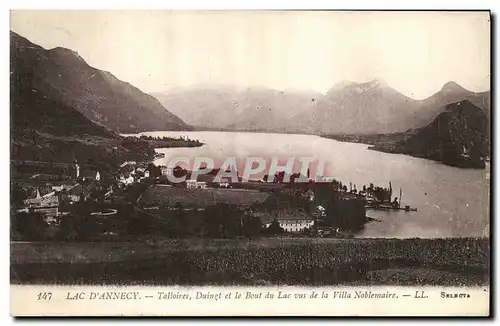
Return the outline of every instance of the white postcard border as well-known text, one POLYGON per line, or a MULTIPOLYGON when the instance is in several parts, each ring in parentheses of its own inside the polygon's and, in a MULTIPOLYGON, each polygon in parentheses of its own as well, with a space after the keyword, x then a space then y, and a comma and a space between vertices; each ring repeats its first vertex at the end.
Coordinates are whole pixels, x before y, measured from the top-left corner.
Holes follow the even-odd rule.
POLYGON ((441 287, 388 287, 384 286, 334 287, 297 287, 293 286, 265 287, 160 287, 134 286, 119 287, 81 286, 41 286, 11 285, 11 314, 15 316, 470 316, 487 317, 490 312, 490 287, 445 288, 441 287), (250 299, 248 292, 252 293, 250 299))

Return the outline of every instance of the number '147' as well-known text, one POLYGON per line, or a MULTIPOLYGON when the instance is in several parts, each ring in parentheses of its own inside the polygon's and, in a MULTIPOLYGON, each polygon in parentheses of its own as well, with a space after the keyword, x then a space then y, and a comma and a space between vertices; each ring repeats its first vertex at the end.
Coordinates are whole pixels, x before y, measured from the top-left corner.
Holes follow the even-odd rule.
POLYGON ((42 292, 37 294, 37 300, 41 301, 46 300, 51 300, 52 294, 51 292, 42 292))

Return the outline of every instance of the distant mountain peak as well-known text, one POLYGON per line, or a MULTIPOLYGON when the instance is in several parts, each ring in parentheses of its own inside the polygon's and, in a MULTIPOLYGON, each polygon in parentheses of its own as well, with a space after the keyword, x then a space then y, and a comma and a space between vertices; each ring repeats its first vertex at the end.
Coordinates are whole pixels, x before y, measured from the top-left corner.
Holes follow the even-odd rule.
POLYGON ((49 50, 52 51, 62 53, 69 53, 77 55, 79 54, 77 52, 67 48, 62 47, 58 46, 60 47, 56 47, 49 50))
POLYGON ((85 61, 79 54, 78 52, 67 48, 61 47, 56 47, 54 48, 49 50, 49 51, 54 52, 60 55, 69 56, 73 57, 82 61, 85 61))
POLYGON ((447 92, 460 91, 467 91, 462 86, 457 83, 453 81, 450 81, 443 85, 441 91, 447 92))
POLYGON ((334 85, 333 89, 339 89, 347 87, 354 84, 356 83, 348 80, 342 80, 334 85))
POLYGON ((387 87, 389 86, 387 82, 385 80, 381 79, 374 79, 366 83, 367 84, 373 87, 387 87))
POLYGON ((341 81, 335 84, 334 87, 327 92, 327 97, 336 96, 335 94, 360 94, 364 93, 369 94, 373 92, 385 91, 391 88, 385 81, 380 79, 375 79, 365 82, 354 82, 346 80, 341 81))
POLYGON ((337 90, 346 88, 351 87, 361 87, 367 89, 375 88, 380 87, 389 87, 388 83, 381 79, 375 79, 365 82, 355 82, 347 80, 343 80, 339 82, 334 85, 333 89, 337 90))

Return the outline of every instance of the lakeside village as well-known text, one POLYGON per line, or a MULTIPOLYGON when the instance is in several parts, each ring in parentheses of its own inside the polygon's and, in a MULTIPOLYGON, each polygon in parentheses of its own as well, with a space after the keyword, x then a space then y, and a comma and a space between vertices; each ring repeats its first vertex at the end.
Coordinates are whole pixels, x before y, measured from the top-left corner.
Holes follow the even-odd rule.
POLYGON ((267 175, 261 181, 244 181, 238 175, 238 182, 231 182, 230 178, 216 178, 219 168, 200 175, 194 180, 190 180, 191 171, 178 167, 155 166, 152 162, 124 161, 111 177, 104 178, 97 167, 76 162, 70 163, 54 163, 35 161, 14 161, 16 180, 12 190, 11 240, 78 241, 132 241, 142 237, 199 237, 224 238, 271 236, 330 237, 351 237, 367 223, 366 209, 380 209, 415 210, 408 207, 401 207, 398 197, 393 197, 391 184, 386 188, 371 184, 362 186, 360 190, 352 182, 348 185, 333 179, 316 182, 307 175, 308 182, 293 182, 302 175, 296 173, 291 175, 288 183, 284 172, 277 172, 272 182, 267 182, 267 175), (186 177, 185 182, 175 183, 169 182, 172 175, 178 178, 186 177))

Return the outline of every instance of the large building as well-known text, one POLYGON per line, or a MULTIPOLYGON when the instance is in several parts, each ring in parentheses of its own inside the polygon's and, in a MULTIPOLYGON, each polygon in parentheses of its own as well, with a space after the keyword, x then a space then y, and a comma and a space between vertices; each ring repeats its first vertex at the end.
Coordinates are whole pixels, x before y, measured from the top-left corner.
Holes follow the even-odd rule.
POLYGON ((277 220, 282 228, 287 232, 301 232, 305 230, 306 229, 310 229, 314 224, 314 220, 305 218, 302 218, 298 219, 289 219, 277 220))
POLYGON ((78 202, 87 200, 91 195, 91 193, 89 189, 83 185, 79 184, 78 184, 73 187, 67 190, 60 194, 60 196, 66 200, 66 198, 70 202, 78 202))
POLYGON ((302 210, 295 208, 293 209, 286 209, 275 211, 276 219, 282 228, 287 232, 301 232, 312 227, 314 224, 314 218, 302 210))
POLYGON ((59 198, 55 195, 55 191, 42 196, 38 188, 36 190, 36 198, 29 198, 24 201, 25 208, 24 210, 37 212, 42 214, 48 217, 54 217, 58 216, 59 212, 59 198))
POLYGON ((298 208, 291 208, 287 209, 281 209, 270 212, 254 212, 253 215, 260 218, 264 225, 264 227, 268 227, 275 221, 279 222, 280 227, 284 229, 285 232, 301 232, 305 230, 313 227, 315 222, 313 217, 308 214, 304 211, 298 208))

